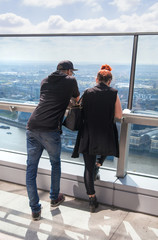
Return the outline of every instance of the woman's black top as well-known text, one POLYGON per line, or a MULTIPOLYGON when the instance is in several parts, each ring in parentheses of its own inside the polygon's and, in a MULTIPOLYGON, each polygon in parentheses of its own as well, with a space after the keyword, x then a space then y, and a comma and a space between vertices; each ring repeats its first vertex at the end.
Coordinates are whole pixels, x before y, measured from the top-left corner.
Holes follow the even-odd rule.
MULTIPOLYGON (((118 134, 115 122, 114 123, 115 104, 117 96, 117 90, 114 89, 108 86, 103 83, 99 83, 99 84, 92 88, 86 90, 82 96, 83 116, 83 125, 78 135, 78 138, 76 144, 74 151, 78 151, 78 153, 86 153, 92 155, 97 155, 114 156, 119 157, 119 153, 118 134)), ((76 157, 74 152, 72 157, 76 157)))

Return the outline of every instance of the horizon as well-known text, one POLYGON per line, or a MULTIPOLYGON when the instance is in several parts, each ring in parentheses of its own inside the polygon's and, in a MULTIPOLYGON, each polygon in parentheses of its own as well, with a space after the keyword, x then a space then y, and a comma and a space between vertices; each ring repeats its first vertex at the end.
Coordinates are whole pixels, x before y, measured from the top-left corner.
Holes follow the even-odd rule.
MULTIPOLYGON (((4 37, 0 37, 0 61, 21 61, 50 62, 54 63, 59 62, 63 59, 70 59, 74 63, 80 63, 82 62, 104 64, 102 63, 115 64, 119 63, 122 64, 131 64, 133 49, 133 44, 134 36, 106 36, 89 37, 82 37, 38 37, 24 38, 18 37, 14 38, 4 37)), ((157 43, 158 39, 158 35, 144 35, 139 37, 138 42, 137 59, 138 64, 158 64, 158 47, 157 43)))
MULTIPOLYGON (((18 60, 0 60, 0 64, 16 64, 20 65, 21 64, 25 64, 27 63, 28 65, 33 63, 44 64, 52 65, 54 68, 54 66, 56 67, 58 63, 58 61, 53 61, 47 60, 49 61, 44 60, 46 61, 38 60, 25 60, 22 59, 18 60)), ((78 65, 100 65, 98 66, 105 64, 107 64, 111 66, 113 65, 114 66, 131 66, 131 63, 112 63, 108 64, 110 63, 92 62, 86 61, 88 62, 82 61, 78 62, 73 62, 73 64, 77 66, 78 65)), ((136 63, 136 66, 158 66, 158 63, 152 64, 154 63, 149 64, 151 63, 136 63)), ((61 60, 62 62, 62 59, 61 60)))

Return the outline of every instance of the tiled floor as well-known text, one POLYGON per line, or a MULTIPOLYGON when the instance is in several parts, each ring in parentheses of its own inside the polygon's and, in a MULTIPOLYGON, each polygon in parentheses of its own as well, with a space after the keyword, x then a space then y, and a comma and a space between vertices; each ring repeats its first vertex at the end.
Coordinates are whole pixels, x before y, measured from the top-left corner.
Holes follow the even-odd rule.
POLYGON ((96 213, 89 213, 88 208, 88 202, 68 197, 66 199, 59 207, 54 208, 50 208, 49 197, 49 193, 42 191, 39 192, 42 205, 42 220, 35 222, 31 220, 30 211, 28 204, 28 200, 25 186, 4 182, 0 181, 0 240, 22 240, 20 239, 34 240, 94 240, 154 240, 158 239, 158 218, 156 217, 143 214, 130 212, 119 209, 114 209, 105 205, 100 205, 96 213))

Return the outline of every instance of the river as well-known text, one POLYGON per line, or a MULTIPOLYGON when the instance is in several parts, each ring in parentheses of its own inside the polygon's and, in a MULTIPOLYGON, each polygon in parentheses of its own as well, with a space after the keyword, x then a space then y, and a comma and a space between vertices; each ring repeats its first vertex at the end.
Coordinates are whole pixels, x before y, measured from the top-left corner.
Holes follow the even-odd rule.
MULTIPOLYGON (((0 149, 4 149, 6 150, 19 152, 26 153, 26 130, 22 128, 20 128, 13 126, 8 125, 0 122, 0 139, 1 137, 0 144, 0 149), (1 127, 2 126, 8 127, 8 129, 2 128, 1 127)), ((130 152, 129 156, 128 157, 128 169, 129 171, 145 173, 146 174, 157 175, 158 171, 158 162, 157 155, 151 155, 147 154, 144 152, 138 153, 140 152, 130 152)), ((68 146, 68 144, 66 148, 64 143, 62 146, 62 151, 61 158, 65 160, 77 161, 78 162, 83 162, 82 154, 79 158, 71 158, 72 149, 73 145, 72 146, 68 146)), ((115 157, 114 160, 107 160, 104 162, 104 166, 112 168, 117 168, 117 160, 115 157)), ((72 136, 66 135, 66 138, 64 138, 64 133, 62 137, 62 143, 64 139, 68 140, 69 138, 72 142, 72 136)), ((47 151, 43 151, 43 156, 48 156, 46 152, 47 151)))

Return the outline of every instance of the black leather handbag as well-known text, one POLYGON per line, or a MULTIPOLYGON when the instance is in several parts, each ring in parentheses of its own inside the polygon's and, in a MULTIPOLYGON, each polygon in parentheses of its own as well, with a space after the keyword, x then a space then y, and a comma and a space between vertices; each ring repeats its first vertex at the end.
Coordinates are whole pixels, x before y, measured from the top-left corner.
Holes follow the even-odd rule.
POLYGON ((62 124, 64 126, 69 129, 73 131, 78 131, 80 129, 82 122, 82 109, 81 105, 76 105, 71 107, 70 107, 68 111, 68 113, 62 124))

